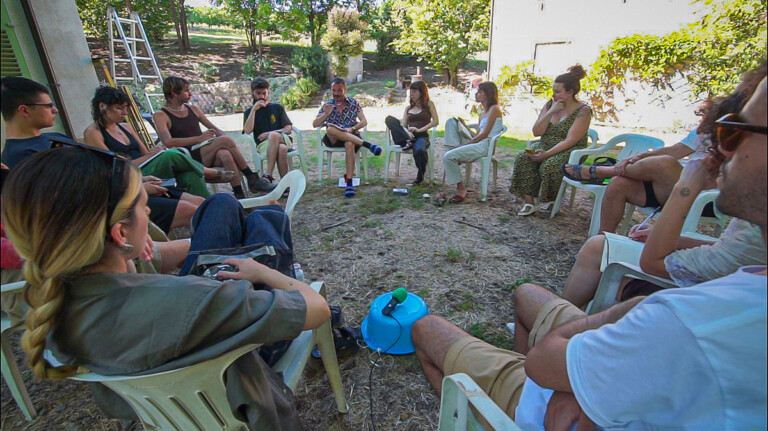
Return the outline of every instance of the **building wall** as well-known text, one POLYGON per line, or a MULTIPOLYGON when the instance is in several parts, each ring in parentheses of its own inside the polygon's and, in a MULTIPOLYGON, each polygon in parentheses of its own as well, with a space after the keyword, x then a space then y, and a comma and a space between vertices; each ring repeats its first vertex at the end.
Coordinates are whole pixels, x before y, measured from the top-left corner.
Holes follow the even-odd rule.
POLYGON ((639 33, 660 35, 677 30, 683 25, 695 21, 695 5, 690 5, 688 0, 493 0, 493 15, 489 70, 490 78, 495 79, 504 65, 513 65, 537 59, 536 72, 553 77, 565 71, 567 67, 577 62, 587 66, 597 58, 600 48, 618 37, 639 33))
MULTIPOLYGON (((59 1, 41 0, 28 0, 31 8, 37 20, 41 37, 47 51, 51 67, 63 99, 62 103, 66 110, 76 138, 82 138, 82 133, 91 121, 90 100, 99 83, 91 61, 91 57, 74 0, 59 1)), ((43 59, 36 47, 26 16, 19 0, 3 0, 3 5, 9 16, 3 18, 11 23, 30 73, 29 78, 50 86, 43 68, 43 59)), ((65 132, 60 120, 58 118, 56 124, 49 131, 65 132)), ((2 141, 5 140, 5 125, 3 121, 2 141)))

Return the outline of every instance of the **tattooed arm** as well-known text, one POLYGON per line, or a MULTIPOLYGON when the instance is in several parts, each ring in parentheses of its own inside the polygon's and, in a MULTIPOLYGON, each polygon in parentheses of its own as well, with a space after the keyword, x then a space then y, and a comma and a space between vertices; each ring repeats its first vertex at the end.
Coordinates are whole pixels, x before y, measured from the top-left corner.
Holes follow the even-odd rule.
POLYGON ((580 140, 586 136, 590 125, 592 113, 590 108, 584 104, 583 106, 579 108, 574 121, 569 130, 568 134, 565 139, 557 144, 549 150, 538 153, 538 154, 542 160, 553 156, 569 149, 576 145, 580 140))
POLYGON ((640 259, 640 265, 643 271, 653 275, 669 278, 664 262, 665 258, 678 248, 678 242, 684 221, 697 197, 702 190, 714 187, 719 170, 719 162, 712 158, 708 157, 700 160, 693 160, 688 163, 683 171, 679 180, 674 187, 666 203, 647 240, 640 259))

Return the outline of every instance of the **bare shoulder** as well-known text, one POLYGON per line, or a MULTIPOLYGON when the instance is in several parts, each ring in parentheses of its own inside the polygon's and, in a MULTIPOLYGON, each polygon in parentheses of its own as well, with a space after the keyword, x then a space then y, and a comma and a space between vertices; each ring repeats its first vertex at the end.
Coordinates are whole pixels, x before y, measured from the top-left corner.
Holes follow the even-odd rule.
POLYGON ((584 104, 578 109, 577 113, 576 118, 586 117, 592 115, 592 111, 590 107, 588 105, 584 104))

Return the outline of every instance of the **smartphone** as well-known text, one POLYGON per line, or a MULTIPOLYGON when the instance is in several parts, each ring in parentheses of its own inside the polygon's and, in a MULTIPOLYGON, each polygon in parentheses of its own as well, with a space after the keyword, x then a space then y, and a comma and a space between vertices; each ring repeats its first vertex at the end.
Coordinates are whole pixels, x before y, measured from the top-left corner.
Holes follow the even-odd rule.
POLYGON ((529 148, 525 148, 525 152, 529 154, 536 154, 536 151, 532 150, 534 149, 529 148))

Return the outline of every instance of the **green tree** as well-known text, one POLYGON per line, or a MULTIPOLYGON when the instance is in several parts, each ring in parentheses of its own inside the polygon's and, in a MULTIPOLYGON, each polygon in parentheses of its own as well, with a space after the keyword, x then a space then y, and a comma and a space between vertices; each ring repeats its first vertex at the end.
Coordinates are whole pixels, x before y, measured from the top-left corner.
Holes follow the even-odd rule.
POLYGON ((278 33, 282 33, 286 32, 290 33, 291 29, 286 27, 285 13, 280 3, 275 0, 215 0, 216 4, 221 5, 229 12, 232 18, 232 23, 235 28, 244 28, 251 53, 258 53, 260 59, 263 59, 263 36, 265 32, 278 33))
POLYGON ((346 77, 348 73, 349 58, 362 54, 364 45, 363 32, 365 25, 361 20, 361 14, 354 10, 335 8, 330 11, 328 22, 328 27, 326 33, 322 36, 321 45, 328 50, 331 56, 331 66, 335 76, 346 77))
POLYGON ((283 3, 291 18, 296 28, 303 33, 308 35, 312 46, 319 46, 321 37, 325 32, 329 13, 335 7, 350 8, 359 11, 364 22, 368 22, 370 13, 375 9, 375 0, 284 0, 283 3))
POLYGON ((368 36, 377 41, 377 53, 375 65, 376 69, 382 69, 388 65, 396 56, 396 51, 392 44, 400 35, 400 29, 396 24, 394 18, 397 12, 394 7, 395 0, 384 0, 372 15, 368 36))
POLYGON ((488 46, 490 13, 490 0, 397 0, 396 5, 403 13, 398 15, 396 20, 403 36, 393 43, 396 48, 403 52, 424 59, 444 75, 447 82, 454 86, 458 83, 458 70, 464 60, 473 54, 485 50, 488 46))
POLYGON ((170 0, 131 0, 127 5, 124 0, 76 0, 76 6, 86 35, 106 40, 108 39, 107 30, 106 9, 110 6, 115 7, 121 17, 127 17, 129 13, 128 6, 129 5, 140 15, 143 25, 151 42, 160 40, 172 28, 173 22, 168 20, 168 16, 172 16, 170 0))

